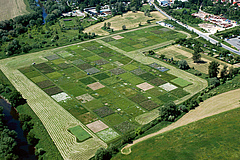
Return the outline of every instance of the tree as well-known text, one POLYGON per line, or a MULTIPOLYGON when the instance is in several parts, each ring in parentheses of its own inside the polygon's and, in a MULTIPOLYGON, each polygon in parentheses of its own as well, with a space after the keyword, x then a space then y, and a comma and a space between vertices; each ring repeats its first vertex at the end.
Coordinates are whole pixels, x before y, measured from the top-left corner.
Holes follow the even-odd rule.
POLYGON ((15 90, 16 91, 14 91, 10 94, 9 101, 13 107, 18 107, 16 106, 22 105, 26 103, 26 101, 22 96, 20 93, 21 92, 19 92, 15 90))
POLYGON ((109 21, 107 24, 107 28, 110 29, 111 23, 109 21))
POLYGON ((135 6, 133 6, 132 8, 131 6, 131 11, 135 13, 137 11, 135 6))
POLYGON ((126 30, 126 26, 124 24, 122 27, 123 30, 126 30))
POLYGON ((224 66, 220 73, 220 77, 223 79, 224 78, 226 78, 227 73, 227 69, 228 67, 229 66, 225 65, 224 66))
POLYGON ((215 87, 217 87, 220 83, 220 81, 216 78, 218 77, 212 77, 214 78, 209 78, 209 85, 215 87))
POLYGON ((104 22, 103 30, 104 29, 108 28, 107 27, 106 22, 104 22))
POLYGON ((97 3, 96 9, 97 13, 100 13, 101 6, 98 4, 97 3))
POLYGON ((181 60, 178 62, 178 66, 180 70, 181 69, 184 70, 189 69, 189 66, 186 60, 181 60))
POLYGON ((96 151, 94 159, 97 160, 110 160, 111 156, 108 151, 104 148, 100 147, 102 148, 100 148, 96 151))
POLYGON ((219 62, 214 61, 210 62, 210 64, 208 68, 209 77, 211 78, 216 77, 217 77, 217 76, 219 72, 219 65, 221 64, 217 63, 219 62))
POLYGON ((194 62, 195 63, 199 62, 201 59, 201 54, 196 52, 195 49, 192 57, 192 58, 194 62))
POLYGON ((38 142, 39 140, 40 139, 36 138, 34 133, 31 132, 27 135, 27 139, 28 143, 35 146, 38 142))
POLYGON ((160 113, 159 113, 161 118, 163 119, 161 120, 168 121, 173 121, 179 114, 180 113, 176 105, 173 101, 170 101, 167 103, 159 109, 160 113))

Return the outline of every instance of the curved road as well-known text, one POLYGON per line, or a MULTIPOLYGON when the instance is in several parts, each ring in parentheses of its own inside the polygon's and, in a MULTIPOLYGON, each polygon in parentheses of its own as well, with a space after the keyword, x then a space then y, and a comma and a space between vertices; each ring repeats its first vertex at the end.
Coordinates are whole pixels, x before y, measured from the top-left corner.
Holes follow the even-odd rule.
MULTIPOLYGON (((168 19, 176 21, 178 24, 186 28, 191 31, 195 32, 196 33, 201 37, 209 41, 214 44, 218 43, 218 41, 213 39, 214 38, 209 37, 210 34, 208 33, 203 33, 200 31, 194 28, 184 24, 179 21, 178 21, 159 8, 155 5, 156 4, 152 2, 155 0, 149 0, 149 4, 152 5, 154 5, 156 9, 168 18, 168 19)), ((224 48, 230 51, 231 52, 235 53, 239 55, 240 55, 240 51, 238 51, 234 49, 223 44, 221 44, 223 48, 224 48)))

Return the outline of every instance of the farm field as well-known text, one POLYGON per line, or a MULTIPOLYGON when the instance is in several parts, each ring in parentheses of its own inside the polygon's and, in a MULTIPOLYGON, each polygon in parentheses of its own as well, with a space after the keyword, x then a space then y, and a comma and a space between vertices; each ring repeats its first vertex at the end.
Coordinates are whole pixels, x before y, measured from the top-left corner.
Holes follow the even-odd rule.
POLYGON ((239 135, 239 114, 240 110, 239 97, 240 89, 236 89, 213 97, 201 103, 200 106, 185 115, 177 121, 155 133, 148 135, 133 142, 133 144, 127 145, 123 152, 129 155, 118 154, 114 159, 129 159, 133 158, 142 159, 150 159, 153 157, 160 159, 167 157, 171 159, 185 159, 191 157, 190 159, 215 159, 219 158, 228 159, 237 159, 239 156, 239 138, 235 137, 239 135), (128 149, 132 146, 131 150, 128 149))
POLYGON ((176 39, 177 38, 186 38, 186 35, 182 33, 177 32, 173 30, 160 26, 153 26, 155 27, 145 28, 147 29, 138 30, 134 32, 129 32, 117 35, 118 36, 109 37, 102 39, 104 41, 111 45, 121 49, 127 52, 128 52, 144 48, 150 46, 176 39))
MULTIPOLYGON (((179 103, 190 97, 207 86, 206 81, 150 57, 146 57, 136 51, 127 52, 102 40, 94 40, 52 50, 44 51, 2 60, 1 61, 1 68, 4 73, 28 101, 30 106, 43 123, 64 159, 87 159, 94 155, 97 148, 104 147, 115 139, 127 132, 131 131, 143 124, 147 123, 155 118, 158 108, 169 100, 179 103), (79 125, 77 132, 74 128, 79 125)), ((169 32, 165 28, 153 26, 143 30, 149 32, 160 29, 164 32, 169 32)), ((159 41, 160 44, 148 43, 146 48, 168 42, 169 38, 164 41, 159 41)), ((140 38, 140 34, 131 38, 135 41, 140 38)), ((132 32, 138 34, 144 33, 137 30, 132 32)), ((121 36, 114 35, 110 38, 121 36)), ((142 45, 139 49, 145 49, 142 45)))
POLYGON ((108 32, 101 29, 101 27, 103 27, 105 22, 107 23, 110 22, 111 24, 111 28, 115 30, 113 31, 122 30, 122 26, 125 25, 127 29, 130 29, 138 27, 140 22, 143 25, 147 24, 147 20, 155 19, 155 20, 151 22, 154 23, 157 21, 161 21, 165 19, 166 19, 166 17, 160 13, 156 11, 151 12, 152 17, 150 17, 144 16, 144 12, 141 12, 139 11, 135 13, 131 12, 124 13, 123 16, 119 15, 113 17, 103 22, 89 27, 84 30, 84 32, 94 32, 98 35, 109 35, 109 33, 108 32))
POLYGON ((26 6, 24 2, 24 0, 1 0, 0 3, 0 21, 11 19, 19 15, 22 15, 28 13, 27 9, 26 11, 26 6))
POLYGON ((174 45, 163 49, 157 49, 155 53, 160 55, 162 54, 166 55, 167 58, 174 58, 174 60, 186 60, 190 67, 194 67, 197 70, 203 73, 208 74, 208 67, 210 62, 213 61, 217 61, 220 65, 220 69, 222 69, 224 65, 227 65, 229 67, 233 66, 233 67, 235 66, 228 63, 224 62, 220 60, 203 54, 201 54, 202 58, 200 59, 204 61, 204 63, 194 63, 191 57, 192 57, 192 53, 193 51, 189 49, 181 47, 181 46, 174 45))

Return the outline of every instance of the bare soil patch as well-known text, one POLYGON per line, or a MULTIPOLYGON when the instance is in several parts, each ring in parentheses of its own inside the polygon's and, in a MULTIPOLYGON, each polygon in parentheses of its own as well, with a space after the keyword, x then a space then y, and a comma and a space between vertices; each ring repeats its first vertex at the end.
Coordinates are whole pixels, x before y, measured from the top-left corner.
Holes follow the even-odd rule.
POLYGON ((96 121, 87 125, 86 126, 95 133, 96 133, 105 129, 109 127, 108 126, 100 120, 96 121))
POLYGON ((112 38, 116 40, 122 39, 125 38, 119 35, 114 36, 112 38))
POLYGON ((88 85, 87 86, 93 90, 97 90, 106 86, 102 85, 100 82, 96 82, 88 85))
POLYGON ((94 97, 93 97, 87 93, 85 94, 84 94, 80 96, 79 96, 75 98, 79 100, 83 103, 85 103, 90 101, 94 99, 94 97))
POLYGON ((146 82, 143 83, 138 85, 137 86, 137 87, 145 91, 149 90, 155 87, 150 84, 146 82))

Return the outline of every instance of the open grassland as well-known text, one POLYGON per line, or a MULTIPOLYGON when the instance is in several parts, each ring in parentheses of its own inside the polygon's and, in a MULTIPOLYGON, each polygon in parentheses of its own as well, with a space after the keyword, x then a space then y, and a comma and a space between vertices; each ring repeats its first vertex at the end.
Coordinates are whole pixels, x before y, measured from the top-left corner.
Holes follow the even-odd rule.
MULTIPOLYGON (((165 134, 160 134, 169 131, 188 124, 199 120, 208 117, 224 112, 230 110, 240 107, 239 101, 239 97, 240 89, 235 90, 224 93, 218 95, 208 99, 202 103, 201 102, 200 106, 193 110, 192 110, 181 118, 177 122, 173 123, 165 128, 162 129, 155 133, 146 136, 135 141, 131 144, 127 145, 122 151, 126 154, 132 153, 128 156, 124 156, 118 155, 122 158, 127 158, 127 159, 136 154, 140 154, 140 152, 135 152, 131 153, 131 147, 136 144, 139 143, 139 145, 145 144, 144 145, 147 146, 146 144, 150 141, 158 139, 159 138, 153 136, 155 136, 159 135, 158 137, 164 136, 172 132, 169 132, 165 134), (148 141, 148 138, 152 138, 150 139, 148 141)), ((179 129, 172 131, 178 133, 182 128, 179 129)), ((137 144, 134 148, 136 151, 138 147, 139 148, 137 144)), ((236 118, 233 118, 233 120, 236 125, 236 118)), ((184 135, 188 136, 190 134, 186 132, 184 135)), ((205 134, 207 134, 209 130, 207 128, 205 134)), ((200 127, 201 129, 205 129, 207 127, 200 127)), ((199 135, 200 133, 196 134, 200 136, 201 137, 205 135, 199 135)), ((195 143, 191 145, 196 145, 196 143, 195 143)), ((199 150, 195 153, 200 152, 199 150)), ((156 151, 159 152, 159 150, 156 151)), ((219 127, 214 127, 217 128, 219 127)), ((173 147, 175 146, 170 146, 173 147)))
POLYGON ((19 15, 22 15, 28 13, 27 9, 26 11, 26 6, 24 2, 24 0, 1 0, 0 3, 0 21, 5 20, 11 19, 19 15))
POLYGON ((151 12, 152 17, 150 17, 144 16, 144 12, 141 12, 139 11, 135 13, 131 12, 124 13, 123 16, 119 15, 116 16, 105 21, 101 23, 96 24, 85 29, 84 32, 94 32, 98 35, 109 35, 109 33, 108 32, 101 29, 104 25, 104 23, 106 23, 110 22, 111 24, 111 28, 115 30, 113 31, 122 30, 122 26, 125 25, 127 29, 130 29, 135 28, 139 26, 139 23, 141 23, 141 25, 147 24, 146 20, 156 19, 152 22, 155 23, 156 21, 160 21, 165 19, 167 18, 157 11, 151 12))
POLYGON ((1 61, 1 69, 6 76, 10 81, 16 88, 17 90, 21 92, 24 98, 26 98, 28 103, 32 109, 36 114, 42 122, 56 146, 64 159, 87 159, 94 155, 95 151, 100 147, 106 147, 106 144, 104 143, 98 138, 80 122, 70 114, 57 103, 50 97, 39 88, 31 81, 16 69, 20 67, 28 66, 33 62, 43 62, 47 60, 43 57, 49 53, 41 52, 40 53, 28 55, 19 56, 17 59, 15 58, 6 59, 1 61), (79 125, 83 128, 93 137, 81 143, 77 143, 75 135, 74 137, 69 131, 68 133, 68 128, 73 127, 79 125))
POLYGON ((182 160, 187 159, 239 159, 240 155, 239 149, 240 149, 239 142, 240 144, 239 134, 240 120, 239 116, 240 112, 239 108, 210 117, 204 119, 197 122, 192 123, 186 126, 162 134, 142 142, 137 145, 132 147, 132 153, 128 155, 120 155, 120 154, 112 159, 119 159, 123 160, 132 159, 176 159, 182 160))
POLYGON ((208 56, 204 54, 201 54, 202 58, 200 59, 204 62, 202 63, 194 63, 192 59, 192 55, 193 51, 190 49, 175 45, 174 46, 170 46, 163 49, 158 49, 156 50, 156 54, 160 55, 162 54, 166 55, 167 58, 174 58, 174 60, 186 60, 190 67, 194 67, 197 70, 203 73, 208 74, 208 67, 210 62, 215 61, 219 63, 220 64, 219 68, 222 69, 224 65, 227 65, 229 67, 233 66, 233 67, 235 66, 228 63, 222 61, 218 59, 208 56))

